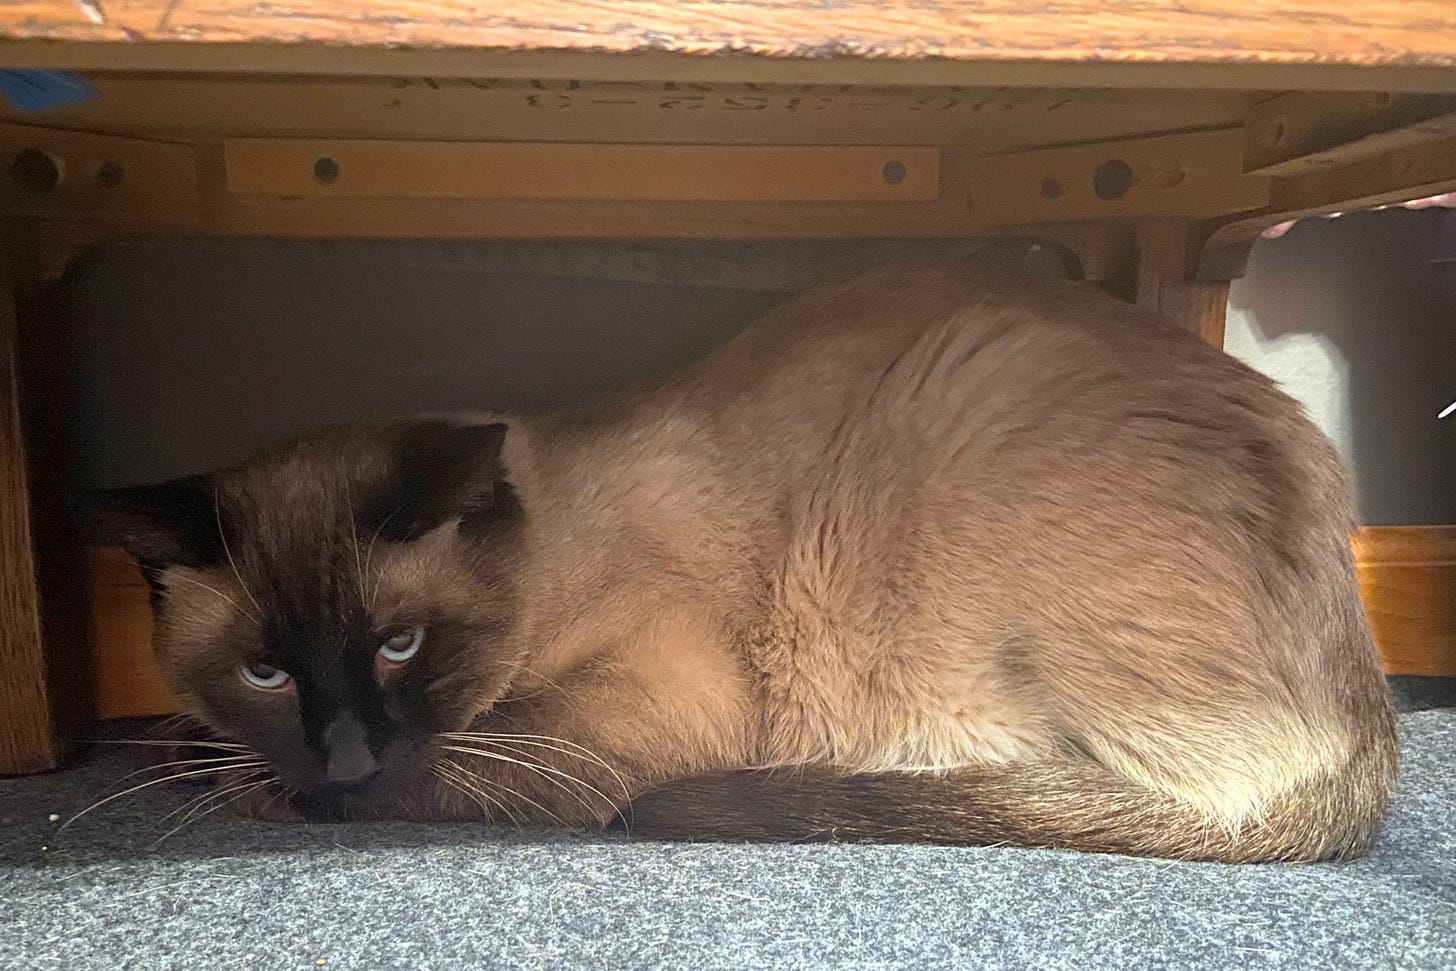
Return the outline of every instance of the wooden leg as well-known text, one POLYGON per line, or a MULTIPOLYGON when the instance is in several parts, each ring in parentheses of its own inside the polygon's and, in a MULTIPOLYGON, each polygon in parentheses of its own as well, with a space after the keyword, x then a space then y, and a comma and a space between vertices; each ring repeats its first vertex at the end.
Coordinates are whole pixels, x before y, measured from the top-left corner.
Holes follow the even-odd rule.
MULTIPOLYGON (((57 768, 69 747, 67 740, 81 737, 90 718, 90 694, 77 560, 63 508, 63 454, 59 439, 59 396, 53 379, 42 394, 23 395, 21 361, 28 359, 19 321, 37 294, 16 292, 12 273, 0 269, 0 775, 36 772, 57 768), (39 408, 27 407, 34 401, 45 400, 39 408), (47 435, 25 433, 47 428, 47 435)), ((59 342, 52 339, 36 341, 53 353, 59 342)))
POLYGON ((1158 312, 1188 330, 1198 333, 1207 343, 1222 348, 1229 284, 1225 281, 1204 282, 1192 278, 1191 248, 1194 238, 1187 223, 1171 221, 1139 223, 1137 233, 1136 300, 1138 305, 1158 312))
POLYGON ((41 611, 30 514, 30 496, 22 428, 18 366, 18 332, 12 287, 6 281, 0 288, 0 773, 34 772, 56 767, 58 759, 41 632, 41 611))

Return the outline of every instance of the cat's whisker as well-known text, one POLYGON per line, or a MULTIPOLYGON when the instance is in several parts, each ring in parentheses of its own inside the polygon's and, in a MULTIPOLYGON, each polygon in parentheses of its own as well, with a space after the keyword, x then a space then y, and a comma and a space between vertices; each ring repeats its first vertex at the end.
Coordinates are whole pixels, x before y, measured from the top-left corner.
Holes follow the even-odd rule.
POLYGON ((159 826, 179 814, 187 811, 216 796, 218 789, 212 788, 188 800, 161 818, 155 825, 159 826))
POLYGON ((470 781, 476 777, 464 767, 446 757, 431 767, 441 779, 463 793, 483 809, 489 818, 495 818, 489 807, 493 806, 498 807, 511 823, 519 827, 521 822, 506 805, 470 781), (446 773, 444 766, 448 766, 458 775, 454 778, 446 773))
MULTIPOLYGON (((496 780, 487 778, 476 774, 471 774, 476 781, 514 796, 554 820, 563 827, 570 826, 559 815, 524 794, 505 785, 496 780)), ((531 767, 525 763, 499 754, 453 746, 441 746, 447 750, 517 764, 527 768, 531 767)))
POLYGON ((622 797, 629 805, 632 800, 632 792, 620 773, 593 751, 574 742, 548 735, 515 735, 502 732, 498 734, 483 734, 479 732, 461 732, 455 735, 443 735, 444 738, 453 738, 457 741, 484 742, 496 742, 507 741, 514 745, 527 745, 534 748, 545 748, 550 751, 595 764, 610 773, 618 788, 622 789, 622 797), (573 748, 564 748, 560 746, 569 745, 573 748), (561 745, 551 743, 561 741, 561 745))
POLYGON ((613 807, 612 801, 593 786, 570 774, 540 763, 524 761, 528 756, 518 751, 522 758, 518 759, 495 752, 458 746, 444 746, 447 750, 510 762, 534 772, 578 801, 589 814, 594 815, 604 807, 595 807, 583 797, 579 791, 574 790, 559 780, 566 779, 585 790, 592 792, 602 800, 605 807, 613 807))
POLYGON ((603 806, 594 806, 581 795, 581 790, 573 789, 561 781, 565 779, 584 789, 595 793, 608 808, 613 805, 606 795, 590 783, 557 769, 510 756, 494 751, 487 751, 482 748, 467 748, 462 745, 443 745, 449 751, 500 761, 506 761, 536 774, 577 801, 587 812, 588 818, 600 812, 603 806))
POLYGON ((589 749, 575 742, 554 736, 531 734, 496 732, 448 732, 440 733, 440 737, 476 740, 480 739, 487 740, 507 739, 512 740, 530 740, 562 746, 558 750, 566 754, 574 754, 595 762, 605 768, 608 767, 604 761, 589 749))
POLYGON ((491 742, 506 741, 514 744, 545 748, 572 757, 594 763, 610 773, 628 801, 632 798, 630 790, 619 773, 601 757, 578 743, 552 736, 505 733, 441 733, 440 737, 458 741, 477 742, 491 742))
POLYGON ((171 580, 179 580, 196 586, 209 591, 223 600, 255 623, 261 625, 260 619, 250 611, 238 604, 236 600, 212 586, 174 570, 169 576, 171 580))
POLYGON ((495 790, 509 794, 523 801, 554 821, 563 828, 570 828, 569 824, 556 813, 520 792, 495 780, 476 776, 479 782, 495 790))
POLYGON ((612 800, 604 792, 577 776, 549 764, 546 760, 535 753, 527 753, 514 745, 530 745, 535 748, 545 748, 550 751, 555 751, 601 767, 612 774, 618 785, 622 786, 622 796, 629 796, 628 789, 620 776, 613 772, 612 768, 598 758, 589 758, 542 742, 526 741, 514 741, 506 742, 492 739, 491 743, 523 758, 529 758, 542 768, 577 781, 595 793, 608 805, 614 805, 612 800))
POLYGON ((477 798, 467 793, 444 772, 438 764, 430 766, 430 772, 437 780, 466 795, 489 817, 491 812, 488 807, 477 798))
POLYGON ((483 790, 466 781, 468 774, 465 769, 449 759, 444 759, 431 766, 432 772, 445 783, 465 795, 485 812, 488 819, 494 819, 495 815, 491 807, 496 807, 509 816, 507 808, 483 790), (445 766, 450 766, 454 773, 446 770, 445 766))
POLYGON ((208 801, 218 798, 222 794, 233 790, 236 785, 249 783, 267 771, 263 769, 251 769, 242 778, 220 786, 198 797, 192 799, 167 814, 156 822, 158 826, 181 813, 187 813, 183 818, 184 822, 204 804, 208 801))
POLYGON ((492 742, 510 753, 520 756, 520 760, 499 754, 458 745, 446 745, 452 751, 464 751, 488 758, 504 758, 539 775, 579 802, 588 814, 595 815, 604 808, 615 809, 616 805, 608 795, 586 780, 545 763, 530 754, 500 742, 492 742), (581 795, 581 789, 591 793, 601 800, 601 805, 594 806, 581 795), (570 789, 561 779, 579 785, 579 790, 570 789))
POLYGON ((510 694, 499 697, 495 701, 496 704, 501 704, 528 701, 542 696, 549 688, 544 685, 537 690, 531 692, 520 694, 510 694))
POLYGON ((380 587, 382 582, 383 573, 382 571, 375 576, 375 584, 369 600, 368 612, 372 615, 376 606, 380 587))
POLYGON ((356 576, 361 608, 364 606, 366 600, 365 589, 364 563, 361 555, 353 502, 347 472, 343 469, 342 460, 339 466, 349 522, 351 540, 356 566, 356 576))
POLYGON ((219 791, 222 795, 232 794, 230 798, 213 805, 192 819, 195 809, 185 817, 179 824, 157 839, 153 845, 158 845, 185 827, 191 822, 199 821, 209 814, 225 807, 274 782, 273 778, 266 778, 260 781, 242 782, 219 791))
POLYGON ((117 785, 144 773, 174 766, 197 766, 250 759, 254 759, 258 757, 252 753, 208 758, 197 758, 176 760, 144 766, 129 773, 117 780, 117 785))
POLYGON ((113 744, 174 747, 199 747, 256 754, 247 746, 241 744, 206 740, 136 739, 91 739, 86 741, 93 744, 113 744))
POLYGON ((207 775, 214 775, 226 771, 266 766, 266 762, 260 759, 254 764, 232 765, 193 770, 171 774, 133 786, 93 803, 64 822, 56 831, 57 836, 79 819, 96 809, 120 798, 157 785, 182 779, 207 775))
POLYGON ((214 512, 219 535, 231 568, 243 592, 252 603, 256 611, 255 621, 261 626, 261 618, 264 612, 256 597, 251 592, 242 576, 230 549, 225 531, 222 524, 220 510, 220 502, 218 488, 214 484, 213 495, 214 512))
MULTIPOLYGON (((402 508, 402 504, 395 507, 390 513, 376 528, 372 536, 366 552, 365 566, 366 572, 372 562, 372 552, 382 531, 402 508)), ((372 613, 377 602, 380 585, 382 578, 382 572, 376 576, 372 594, 368 601, 368 611, 372 613)))
POLYGON ((596 818, 604 812, 610 813, 615 812, 615 805, 610 799, 589 783, 573 775, 543 764, 539 765, 528 763, 527 767, 531 769, 571 797, 586 811, 588 818, 596 818), (581 793, 583 789, 601 800, 600 804, 595 804, 581 793), (566 780, 579 788, 575 790, 560 780, 566 780))
POLYGON ((549 688, 563 694, 567 694, 567 689, 558 682, 529 668, 522 662, 517 662, 511 666, 511 672, 506 679, 507 683, 513 682, 516 674, 524 674, 541 682, 545 688, 549 688))
POLYGON ((274 804, 281 798, 291 798, 296 795, 298 790, 293 785, 284 783, 280 785, 279 789, 265 805, 259 815, 260 816, 271 809, 274 804))
POLYGON ((474 803, 482 812, 487 820, 494 820, 494 814, 490 806, 475 793, 467 789, 444 772, 436 769, 433 773, 440 782, 466 797, 468 801, 474 803))
POLYGON ((148 731, 148 735, 156 735, 173 728, 179 727, 189 721, 197 721, 196 716, 189 713, 179 713, 163 720, 150 727, 148 731))

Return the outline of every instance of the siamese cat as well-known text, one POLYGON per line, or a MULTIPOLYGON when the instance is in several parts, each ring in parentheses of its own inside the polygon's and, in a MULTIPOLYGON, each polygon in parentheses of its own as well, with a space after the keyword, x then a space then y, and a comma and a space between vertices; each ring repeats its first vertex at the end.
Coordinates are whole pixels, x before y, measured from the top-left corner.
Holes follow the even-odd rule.
POLYGON ((1396 774, 1395 718, 1357 594, 1348 542, 1355 523, 1345 473, 1329 443, 1272 381, 1151 315, 1080 285, 997 281, 939 268, 887 270, 794 297, 698 364, 656 385, 540 417, 450 416, 345 428, 292 443, 220 473, 91 495, 79 505, 95 539, 123 544, 141 563, 154 589, 156 650, 170 686, 214 735, 215 771, 244 812, 283 818, 482 820, 531 826, 628 826, 637 837, 700 840, 817 840, 1000 843, 1220 861, 1305 861, 1358 856, 1368 848, 1396 774))

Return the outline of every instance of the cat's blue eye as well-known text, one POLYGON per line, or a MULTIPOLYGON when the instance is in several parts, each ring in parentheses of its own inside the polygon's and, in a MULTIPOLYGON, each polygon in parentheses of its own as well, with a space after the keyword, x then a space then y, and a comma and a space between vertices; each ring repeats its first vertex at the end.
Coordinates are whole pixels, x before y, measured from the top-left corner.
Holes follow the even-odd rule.
POLYGON ((283 688, 291 681, 291 676, 285 671, 263 663, 255 663, 240 666, 239 671, 244 680, 253 687, 267 690, 283 688))
POLYGON ((411 630, 395 635, 384 641, 378 649, 378 653, 381 658, 394 663, 400 663, 410 660, 418 651, 424 637, 424 627, 416 627, 411 630))

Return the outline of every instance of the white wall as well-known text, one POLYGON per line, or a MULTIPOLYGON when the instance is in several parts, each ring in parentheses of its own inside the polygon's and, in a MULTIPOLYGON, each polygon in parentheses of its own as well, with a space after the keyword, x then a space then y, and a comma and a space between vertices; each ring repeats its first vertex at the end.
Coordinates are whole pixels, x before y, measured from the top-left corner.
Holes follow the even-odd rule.
POLYGON ((1353 468, 1362 519, 1368 524, 1456 523, 1456 417, 1438 421, 1436 414, 1456 397, 1456 212, 1391 210, 1299 223, 1286 237, 1257 244, 1246 276, 1232 286, 1225 349, 1280 381, 1336 444, 1353 468))

